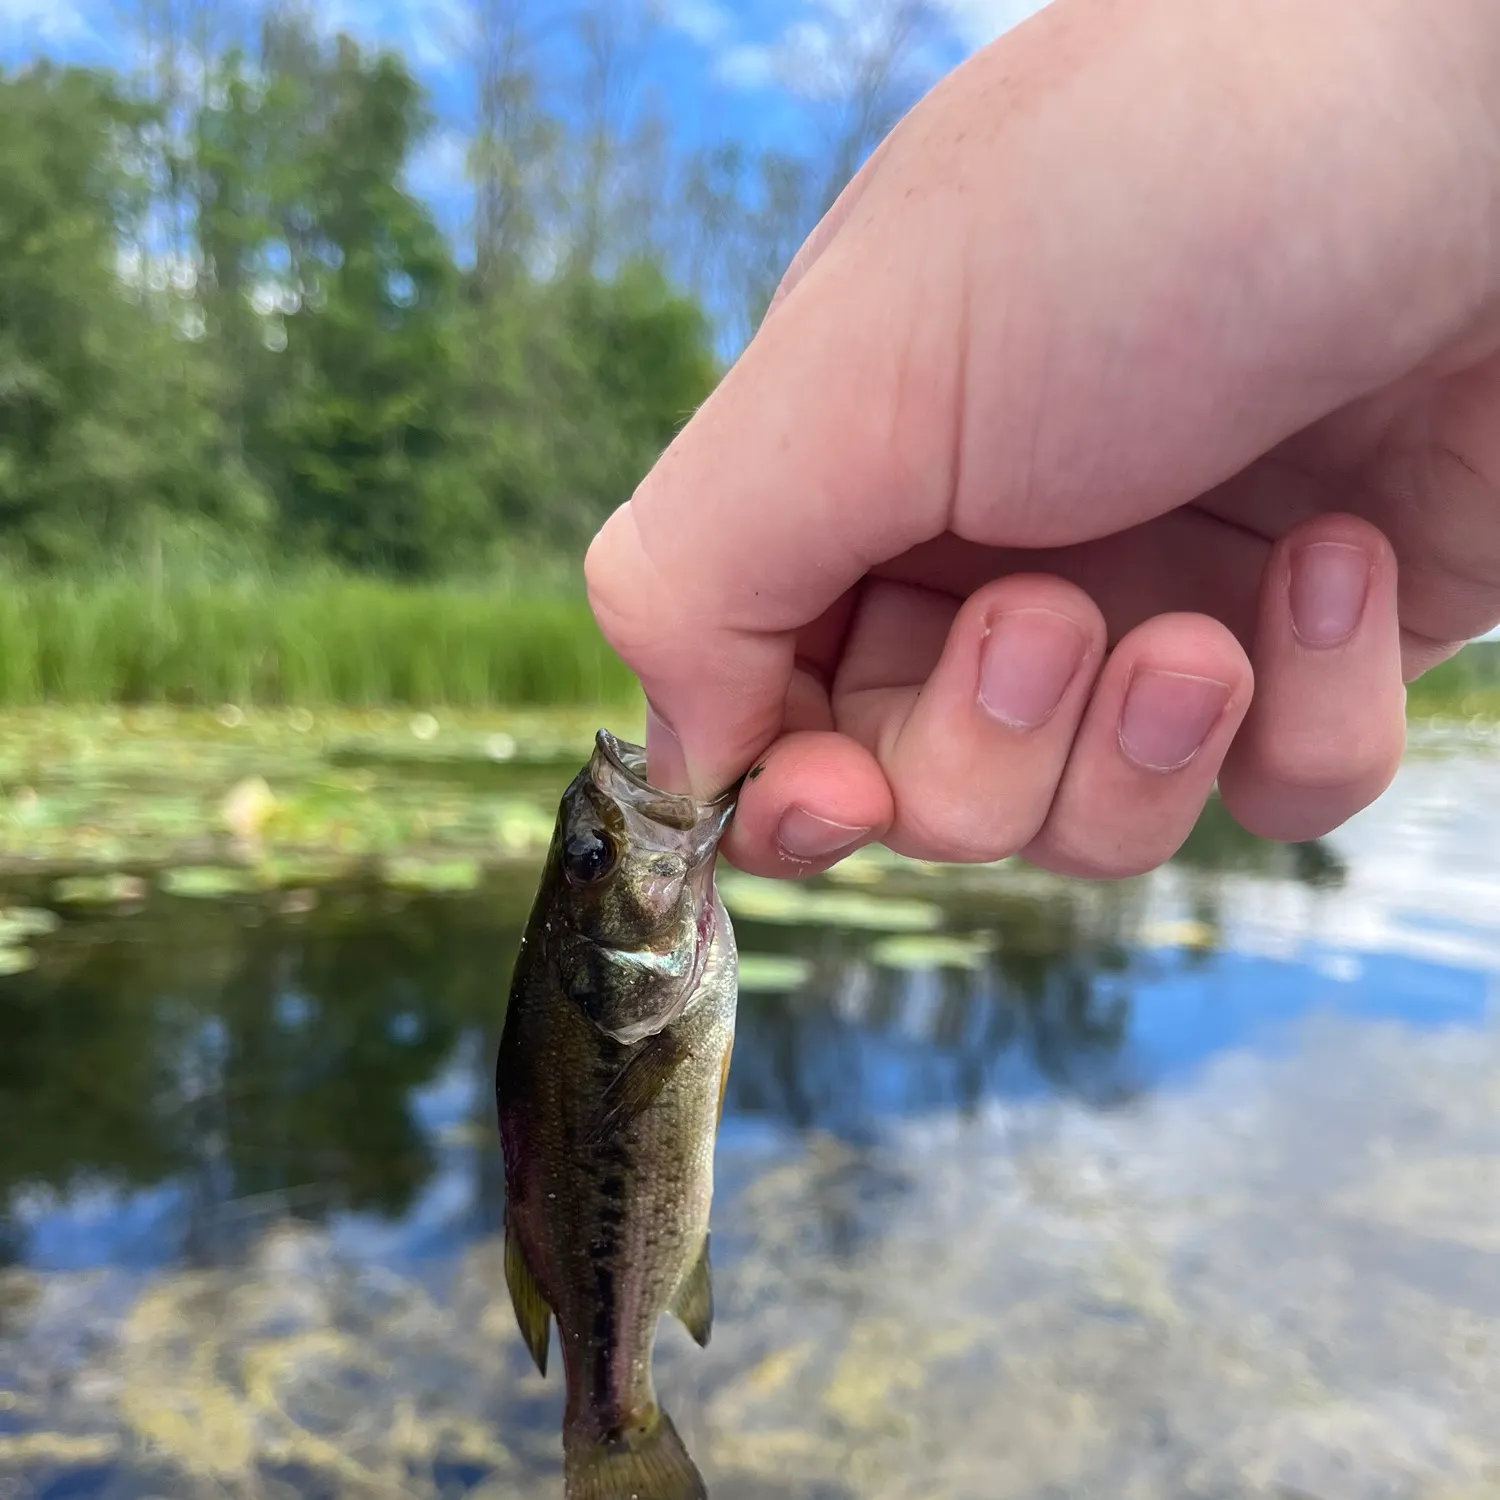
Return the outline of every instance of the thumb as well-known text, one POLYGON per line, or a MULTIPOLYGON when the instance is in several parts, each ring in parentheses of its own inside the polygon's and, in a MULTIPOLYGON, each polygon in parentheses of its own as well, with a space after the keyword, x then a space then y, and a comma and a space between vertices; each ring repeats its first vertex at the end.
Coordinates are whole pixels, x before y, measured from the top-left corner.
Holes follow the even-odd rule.
MULTIPOLYGON (((608 519, 584 560, 590 600, 603 634, 639 677, 651 708, 648 752, 654 780, 712 797, 737 778, 779 733, 799 635, 878 563, 944 531, 955 399, 952 343, 934 331, 921 351, 879 350, 890 334, 872 333, 867 309, 888 289, 846 272, 841 246, 834 244, 780 302, 748 349, 631 498, 608 519), (908 381, 924 393, 915 403, 902 389, 908 381)), ((903 299, 932 300, 908 284, 903 299)))
POLYGON ((1448 0, 1443 27, 1427 27, 1419 7, 1300 6, 1262 0, 1232 8, 1164 0, 1124 8, 1105 0, 1060 0, 952 73, 899 127, 798 261, 802 271, 719 387, 592 544, 585 565, 591 602, 605 636, 638 675, 653 710, 654 774, 704 796, 722 791, 779 735, 800 634, 875 568, 944 533, 996 547, 1061 547, 1115 533, 1194 500, 1309 423, 1404 375, 1473 324, 1473 246, 1487 242, 1491 133, 1452 128, 1473 101, 1450 79, 1483 72, 1467 63, 1459 0, 1448 0), (1339 71, 1305 67, 1306 57, 1344 57, 1339 71))

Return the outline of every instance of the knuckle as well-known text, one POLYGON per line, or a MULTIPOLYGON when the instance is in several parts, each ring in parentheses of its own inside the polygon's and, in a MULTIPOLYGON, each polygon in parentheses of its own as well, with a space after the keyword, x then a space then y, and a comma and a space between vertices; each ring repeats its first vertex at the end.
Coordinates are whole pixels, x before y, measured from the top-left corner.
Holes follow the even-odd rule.
POLYGON ((1017 808, 987 809, 943 795, 903 792, 898 788, 893 838, 900 841, 901 851, 915 857, 953 863, 990 864, 1016 853, 1028 844, 1045 816, 1045 807, 1037 812, 1017 808))
POLYGON ((1290 731, 1257 736, 1254 759, 1260 777, 1292 791, 1325 793, 1360 784, 1393 772, 1400 758, 1404 731, 1400 725, 1394 734, 1383 726, 1361 732, 1355 729, 1340 733, 1319 729, 1300 732, 1290 731))
POLYGON ((1132 829, 1110 832, 1095 826, 1087 831, 1073 826, 1048 826, 1026 850, 1027 857, 1045 867, 1076 878, 1103 881, 1121 881, 1146 875, 1171 859, 1188 834, 1158 823, 1149 830, 1132 829))

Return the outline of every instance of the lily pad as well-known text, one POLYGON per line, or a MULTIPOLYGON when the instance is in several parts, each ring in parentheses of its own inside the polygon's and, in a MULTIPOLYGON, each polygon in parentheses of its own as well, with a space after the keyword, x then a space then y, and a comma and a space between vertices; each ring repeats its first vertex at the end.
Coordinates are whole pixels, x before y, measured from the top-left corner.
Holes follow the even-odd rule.
POLYGON ((103 875, 70 877, 57 881, 52 888, 53 899, 64 905, 104 908, 135 904, 145 899, 148 893, 147 883, 139 877, 116 873, 103 875))
POLYGON ((770 924, 829 927, 898 933, 930 932, 941 926, 943 915, 940 907, 926 902, 883 898, 863 892, 815 890, 798 884, 725 874, 718 882, 726 906, 736 918, 770 924))
POLYGON ((867 887, 878 886, 893 873, 909 866, 911 862, 896 855, 882 845, 869 845, 854 852, 827 871, 824 878, 840 885, 867 887))
POLYGON ((268 820, 277 808, 277 800, 267 782, 261 776, 250 776, 237 783, 226 796, 221 804, 220 815, 225 826, 238 837, 246 841, 260 837, 268 820))
POLYGON ((348 876, 353 861, 338 856, 288 855, 267 859, 257 867, 261 883, 286 889, 333 883, 348 876))
POLYGON ((182 868, 165 872, 159 882, 162 889, 170 895, 190 899, 218 900, 233 895, 251 894, 264 888, 262 880, 255 872, 227 867, 203 866, 182 868))
POLYGON ((495 830, 498 841, 508 854, 521 854, 544 850, 551 841, 556 816, 535 804, 515 799, 503 802, 495 817, 495 830))
POLYGON ((27 971, 35 967, 38 961, 36 953, 32 949, 22 946, 0 946, 0 977, 16 975, 27 971))
POLYGON ((805 983, 811 972, 811 963, 797 956, 741 952, 738 959, 738 987, 742 993, 785 993, 796 989, 805 983))
POLYGON ((0 946, 7 946, 52 933, 61 925, 61 920, 54 912, 44 909, 14 907, 0 909, 0 946))
POLYGON ((1139 940, 1142 947, 1156 949, 1183 949, 1210 952, 1218 946, 1219 936, 1217 930, 1207 923, 1190 919, 1174 921, 1162 921, 1149 924, 1142 929, 1139 940))
POLYGON ((976 971, 983 968, 992 950, 988 937, 950 934, 910 934, 885 939, 875 945, 871 957, 877 965, 890 969, 909 971, 926 971, 944 969, 976 971))
POLYGON ((384 876, 387 884, 401 890, 430 893, 453 893, 473 890, 481 879, 481 870, 477 861, 472 859, 430 861, 412 858, 388 860, 384 867, 384 876))

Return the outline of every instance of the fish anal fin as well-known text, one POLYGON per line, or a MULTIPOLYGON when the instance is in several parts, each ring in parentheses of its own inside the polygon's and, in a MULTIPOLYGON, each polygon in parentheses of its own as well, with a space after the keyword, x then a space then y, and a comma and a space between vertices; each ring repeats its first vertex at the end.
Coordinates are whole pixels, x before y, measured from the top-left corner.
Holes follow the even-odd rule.
POLYGON ((529 1266, 511 1218, 507 1213, 505 1224, 505 1275, 514 1312, 525 1343, 541 1375, 546 1376, 552 1312, 529 1266))
POLYGON ((639 1045, 601 1094, 588 1137, 591 1144, 600 1145, 610 1140, 642 1113, 657 1099, 675 1071, 688 1055, 685 1045, 668 1030, 656 1034, 639 1045))
POLYGON ((638 1423, 603 1441, 587 1441, 565 1435, 565 1500, 709 1500, 706 1485, 668 1415, 656 1406, 638 1423))
POLYGON ((710 1236, 706 1234, 699 1254, 681 1281, 670 1305, 670 1311, 682 1324, 700 1347, 706 1347, 710 1340, 714 1312, 710 1254, 710 1236))

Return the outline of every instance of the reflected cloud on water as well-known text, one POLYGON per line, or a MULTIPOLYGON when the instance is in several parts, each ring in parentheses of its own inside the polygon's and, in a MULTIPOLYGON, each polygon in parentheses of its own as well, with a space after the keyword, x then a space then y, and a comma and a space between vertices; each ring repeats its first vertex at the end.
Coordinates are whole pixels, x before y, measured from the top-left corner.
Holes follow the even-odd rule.
MULTIPOLYGON (((1017 867, 937 873, 892 862, 846 873, 838 890, 940 909, 939 941, 884 945, 877 910, 843 924, 773 911, 736 915, 742 950, 802 964, 745 992, 720 1148, 715 1240, 724 1312, 706 1355, 665 1339, 661 1371, 717 1495, 1064 1495, 1108 1475, 1116 1494, 1252 1494, 1273 1483, 1319 1495, 1338 1453, 1364 1454, 1339 1494, 1449 1495, 1499 1478, 1500 1357, 1488 1327, 1500 1314, 1500 1046, 1491 1013, 1500 955, 1497 764, 1412 760, 1387 799, 1329 842, 1283 850, 1249 839, 1214 807, 1169 869, 1116 887, 1074 887, 1017 867)), ((214 1466, 149 1401, 120 1394, 140 1358, 165 1406, 191 1399, 193 1358, 212 1359, 221 1417, 267 1494, 314 1494, 330 1473, 393 1474, 400 1431, 427 1456, 406 1493, 552 1494, 557 1390, 528 1377, 492 1264, 502 1196, 490 1084, 503 998, 531 887, 523 871, 461 898, 343 889, 297 911, 257 899, 208 904, 158 898, 127 919, 74 921, 44 943, 39 968, 0 985, 0 1303, 0 1477, 74 1474, 93 1442, 101 1495, 145 1493, 155 1479, 121 1459, 130 1432, 156 1434, 183 1494, 214 1466), (274 1376, 254 1374, 280 1338, 313 1340, 274 1376), (260 1431, 274 1385, 284 1453, 260 1431), (37 1384, 46 1365, 74 1370, 74 1385, 37 1384)))

